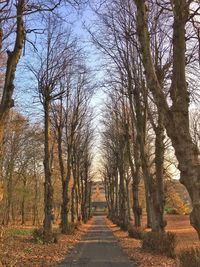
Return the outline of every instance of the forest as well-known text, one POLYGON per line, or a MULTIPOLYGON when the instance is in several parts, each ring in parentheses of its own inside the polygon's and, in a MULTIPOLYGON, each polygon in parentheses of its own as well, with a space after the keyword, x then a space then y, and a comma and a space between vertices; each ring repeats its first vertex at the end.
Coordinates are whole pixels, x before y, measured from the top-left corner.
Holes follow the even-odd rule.
POLYGON ((1 0, 0 5, 0 266, 58 266, 75 244, 80 242, 95 224, 102 223, 112 232, 128 255, 139 266, 200 267, 200 164, 200 115, 199 111, 200 65, 200 0, 29 0, 1 0), (103 222, 96 218, 93 205, 94 200, 93 187, 98 180, 104 185, 106 208, 102 214, 103 222), (142 261, 151 256, 152 265, 142 261), (167 258, 154 258, 153 253, 167 258), (48 251, 43 256, 40 251, 48 251))

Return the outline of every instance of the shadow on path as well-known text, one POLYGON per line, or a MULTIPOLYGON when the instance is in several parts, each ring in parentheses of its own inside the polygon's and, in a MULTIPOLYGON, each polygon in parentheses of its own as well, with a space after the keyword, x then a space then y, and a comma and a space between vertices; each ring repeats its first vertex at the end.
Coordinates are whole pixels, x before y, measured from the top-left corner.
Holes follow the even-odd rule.
POLYGON ((84 236, 82 240, 76 245, 72 251, 66 258, 59 266, 60 267, 80 266, 87 267, 105 267, 109 266, 114 267, 129 267, 134 266, 133 264, 124 253, 121 248, 120 248, 116 239, 109 228, 106 225, 105 216, 95 216, 92 225, 84 236))

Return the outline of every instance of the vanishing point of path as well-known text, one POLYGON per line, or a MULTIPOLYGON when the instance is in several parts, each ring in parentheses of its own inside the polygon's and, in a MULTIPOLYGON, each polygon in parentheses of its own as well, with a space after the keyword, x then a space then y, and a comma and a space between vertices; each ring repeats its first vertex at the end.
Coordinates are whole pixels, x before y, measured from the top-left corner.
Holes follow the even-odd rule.
POLYGON ((106 225, 105 218, 107 217, 103 216, 95 216, 93 222, 92 226, 88 229, 87 233, 83 237, 83 238, 74 248, 70 254, 66 258, 59 266, 62 267, 80 266, 81 267, 108 267, 106 266, 115 267, 133 267, 133 264, 124 253, 118 243, 116 239, 111 231, 106 225))

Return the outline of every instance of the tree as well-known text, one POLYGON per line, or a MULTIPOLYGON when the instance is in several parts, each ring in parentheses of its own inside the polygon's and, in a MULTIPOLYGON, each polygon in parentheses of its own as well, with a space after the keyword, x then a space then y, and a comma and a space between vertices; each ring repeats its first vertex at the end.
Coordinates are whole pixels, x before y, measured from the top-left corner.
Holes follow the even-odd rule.
MULTIPOLYGON (((128 124, 126 119, 124 125, 127 137, 130 129, 132 130, 131 139, 127 138, 128 156, 132 176, 134 206, 135 225, 140 225, 140 217, 141 211, 138 199, 138 188, 140 180, 140 176, 139 172, 141 167, 145 184, 147 207, 149 221, 147 225, 151 225, 153 231, 163 231, 165 226, 163 217, 164 209, 163 171, 164 153, 164 146, 163 142, 164 136, 164 129, 162 116, 158 116, 152 115, 153 111, 151 109, 152 105, 147 90, 142 71, 142 64, 139 49, 138 42, 133 33, 135 32, 135 26, 133 18, 133 14, 134 9, 132 1, 112 1, 111 8, 107 4, 111 2, 106 0, 105 5, 108 10, 102 9, 97 11, 100 23, 100 34, 95 34, 91 33, 94 42, 98 48, 102 50, 105 55, 107 60, 111 61, 110 65, 109 73, 112 73, 110 80, 110 84, 116 84, 116 89, 121 98, 126 98, 128 101, 130 121, 128 124), (147 152, 147 138, 148 134, 147 129, 148 120, 150 120, 156 136, 155 145, 155 172, 150 166, 152 165, 147 152), (133 149, 133 156, 130 152, 131 142, 133 149)), ((160 56, 159 52, 155 47, 155 61, 159 70, 160 56)), ((160 82, 163 82, 164 75, 160 77, 160 82)), ((163 45, 155 41, 159 47, 163 45)))
MULTIPOLYGON (((80 189, 80 181, 79 181, 81 173, 81 160, 85 160, 85 158, 89 156, 83 152, 88 148, 88 154, 90 149, 88 147, 91 141, 92 136, 87 136, 88 140, 83 147, 82 143, 85 137, 90 134, 90 126, 85 133, 85 128, 88 124, 88 117, 90 117, 89 104, 92 94, 88 71, 79 52, 74 48, 73 58, 66 72, 65 76, 61 82, 62 87, 65 91, 55 103, 52 107, 52 122, 57 142, 58 154, 60 170, 60 175, 62 183, 62 196, 61 219, 61 229, 63 233, 68 233, 69 210, 70 200, 71 198, 71 221, 75 222, 75 200, 77 208, 79 200, 81 202, 79 195, 80 189), (71 180, 73 183, 72 190, 70 195, 69 188, 69 184, 71 180)), ((79 214, 78 216, 79 211, 76 210, 77 217, 76 220, 78 220, 79 214)), ((90 166, 88 166, 86 173, 87 174, 90 166)), ((81 206, 85 208, 84 202, 81 206)), ((86 216, 84 221, 87 221, 86 216)), ((82 168, 84 170, 86 166, 82 168)))
POLYGON ((44 169, 45 173, 44 196, 44 212, 45 214, 43 228, 44 226, 44 242, 52 242, 52 232, 53 210, 53 197, 52 174, 52 157, 50 139, 50 117, 51 103, 62 95, 65 92, 60 90, 59 86, 62 78, 63 78, 72 58, 71 50, 73 46, 73 44, 69 38, 69 35, 64 33, 61 25, 59 20, 55 17, 47 16, 46 21, 46 35, 43 41, 44 46, 44 50, 38 52, 38 62, 36 62, 36 66, 29 66, 30 70, 34 75, 38 84, 38 88, 37 88, 42 106, 43 106, 44 118, 44 169))
POLYGON ((165 127, 168 135, 171 139, 179 165, 178 167, 180 171, 180 182, 184 184, 188 191, 192 201, 193 210, 190 215, 190 220, 191 224, 196 230, 200 238, 200 208, 199 201, 200 197, 199 192, 199 175, 200 171, 199 166, 199 151, 197 147, 193 142, 190 132, 189 123, 189 94, 188 85, 186 79, 186 26, 189 22, 189 20, 195 16, 195 12, 190 14, 189 6, 196 1, 183 1, 175 0, 171 2, 171 6, 173 14, 173 62, 170 95, 172 103, 170 107, 167 101, 158 77, 152 57, 152 52, 150 44, 150 36, 148 28, 148 16, 147 7, 144 1, 140 1, 134 0, 137 8, 137 33, 140 44, 147 85, 153 96, 159 112, 163 115, 165 127))

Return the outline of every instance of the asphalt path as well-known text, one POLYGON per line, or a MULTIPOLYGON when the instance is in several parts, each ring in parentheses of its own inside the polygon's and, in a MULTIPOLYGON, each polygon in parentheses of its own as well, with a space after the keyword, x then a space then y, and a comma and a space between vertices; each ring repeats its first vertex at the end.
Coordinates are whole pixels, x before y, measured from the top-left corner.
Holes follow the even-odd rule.
POLYGON ((82 239, 67 256, 65 260, 58 267, 69 267, 73 266, 94 267, 130 267, 135 265, 130 261, 127 256, 122 250, 112 232, 107 226, 105 220, 105 216, 95 216, 92 225, 82 239))

